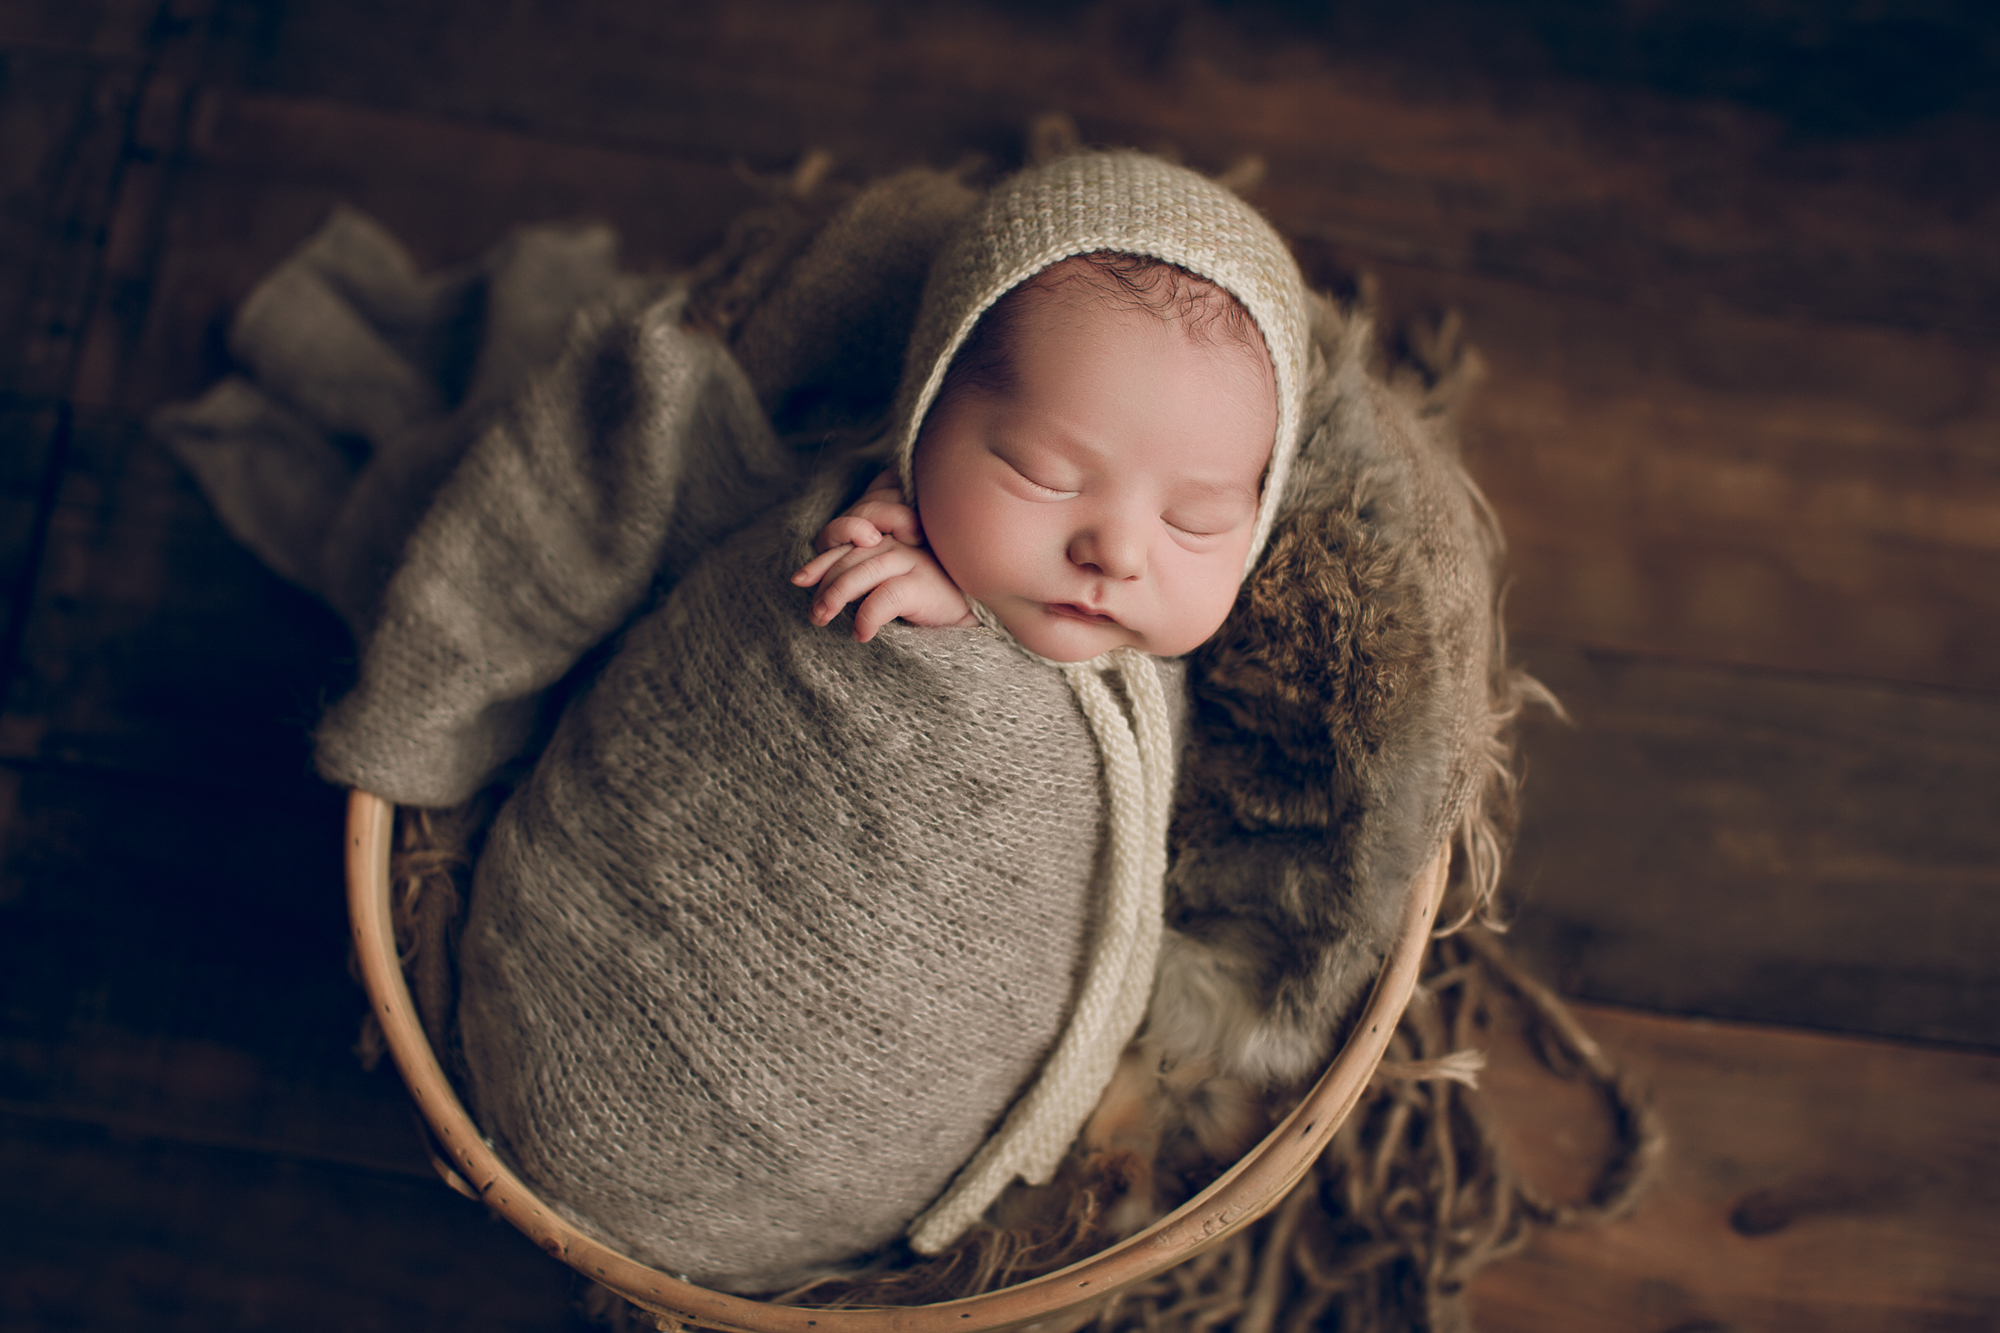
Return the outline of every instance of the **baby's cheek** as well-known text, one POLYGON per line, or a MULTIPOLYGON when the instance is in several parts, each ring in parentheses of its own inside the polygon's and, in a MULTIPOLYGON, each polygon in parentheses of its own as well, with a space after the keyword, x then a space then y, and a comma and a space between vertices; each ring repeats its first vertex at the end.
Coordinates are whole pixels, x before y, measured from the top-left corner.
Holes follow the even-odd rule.
POLYGON ((1189 601, 1189 625, 1198 642, 1206 641, 1220 629, 1233 608, 1241 582, 1239 561, 1227 574, 1212 574, 1189 601))

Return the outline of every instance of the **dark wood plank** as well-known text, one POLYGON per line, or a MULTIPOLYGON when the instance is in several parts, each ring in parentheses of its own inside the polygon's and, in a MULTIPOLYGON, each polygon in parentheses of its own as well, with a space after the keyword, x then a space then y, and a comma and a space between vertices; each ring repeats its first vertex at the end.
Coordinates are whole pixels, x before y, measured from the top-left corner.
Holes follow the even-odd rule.
POLYGON ((364 1073, 352 1049, 367 1003, 347 971, 347 936, 338 858, 341 800, 309 779, 265 774, 255 791, 40 765, 7 768, 0 870, 0 1104, 14 1110, 193 1142, 239 1147, 421 1176, 429 1173, 407 1099, 389 1068, 364 1073))
POLYGON ((221 333, 231 312, 257 279, 298 246, 339 202, 376 215, 428 270, 470 258, 520 224, 583 217, 612 221, 620 230, 629 267, 684 267, 719 241, 725 224, 759 196, 727 163, 690 162, 661 155, 530 136, 499 128, 383 113, 340 104, 209 90, 198 96, 173 172, 172 192, 157 199, 137 183, 121 204, 120 229, 148 239, 130 244, 132 281, 144 287, 143 307, 133 319, 109 311, 100 319, 77 390, 78 401, 140 413, 169 398, 194 395, 226 367, 221 333))
MULTIPOLYGON (((920 7, 865 0, 802 7, 786 0, 644 9, 606 0, 555 8, 514 7, 480 25, 380 0, 365 5, 289 4, 244 65, 251 86, 778 163, 815 144, 874 169, 981 148, 1013 153, 1024 121, 1053 105, 1073 111, 1091 138, 1149 146, 1170 141, 1209 167, 1254 150, 1273 165, 1264 201, 1288 228, 1393 259, 1599 295, 1702 295, 1758 312, 1925 326, 1988 341, 2000 332, 2000 261, 1985 244, 2000 196, 1974 167, 2000 140, 1985 120, 1908 121, 1894 142, 1790 136, 1773 116, 1719 102, 1699 105, 1540 74, 1539 84, 1491 86, 1411 50, 1392 61, 1267 5, 1150 4, 1111 0, 1059 11, 961 2, 920 7)), ((1528 12, 1511 24, 1529 42, 1564 14, 1528 12)))
POLYGON ((63 53, 0 44, 0 180, 0 392, 44 399, 63 395, 87 315, 124 140, 127 116, 139 86, 139 71, 129 62, 109 62, 63 53))
POLYGON ((160 0, 74 0, 70 3, 52 4, 39 0, 0 0, 0 45, 40 47, 104 57, 138 58, 146 53, 163 10, 190 8, 185 0, 178 5, 163 5, 160 0))
MULTIPOLYGON (((1670 1138, 1659 1186, 1631 1217, 1598 1230, 1541 1233, 1522 1254, 1494 1265, 1472 1285, 1476 1318, 1483 1333, 1706 1333, 1755 1329, 1762 1333, 1976 1333, 2000 1318, 2000 1188, 1991 1166, 2000 1155, 2000 1057, 1726 1024, 1673 1020, 1590 1006, 1580 1016, 1611 1053, 1651 1091, 1670 1138)), ((1536 1179, 1560 1178, 1602 1131, 1586 1106, 1564 1096, 1518 1052, 1502 1047, 1482 1086, 1519 1158, 1536 1179)))
MULTIPOLYGON (((1455 307, 1491 371, 1470 402, 1463 429, 1467 463, 1500 514, 1513 551, 1509 617, 1517 632, 1664 657, 1844 674, 1987 691, 2000 689, 2000 380, 1992 350, 1928 333, 1769 319, 1684 301, 1658 305, 1555 295, 1511 283, 1378 263, 1386 325, 1455 307)), ((1305 247, 1307 266, 1325 274, 1370 263, 1355 250, 1305 247)))
POLYGON ((219 527, 191 480, 135 422, 85 414, 77 418, 17 672, 0 719, 0 758, 136 770, 251 793, 307 773, 307 734, 325 700, 351 680, 351 639, 329 611, 269 573, 219 527))
POLYGON ((2000 700, 1819 679, 1687 667, 1528 643, 1521 655, 1572 710, 1574 728, 1538 719, 1527 730, 1526 816, 1510 879, 1521 905, 1512 941, 1567 993, 1658 1010, 2000 1046, 2000 988, 1990 951, 2000 932, 2000 822, 1993 817, 2000 784, 2000 700))
POLYGON ((568 1270, 442 1183, 124 1134, 65 1122, 0 1113, 0 1193, 10 1201, 5 1252, 0 1255, 0 1323, 18 1329, 89 1329, 103 1333, 221 1333, 252 1329, 323 1330, 581 1330, 568 1270))
POLYGON ((0 400, 0 681, 11 671, 21 629, 19 621, 31 601, 34 558, 40 548, 49 474, 66 415, 59 404, 0 400))

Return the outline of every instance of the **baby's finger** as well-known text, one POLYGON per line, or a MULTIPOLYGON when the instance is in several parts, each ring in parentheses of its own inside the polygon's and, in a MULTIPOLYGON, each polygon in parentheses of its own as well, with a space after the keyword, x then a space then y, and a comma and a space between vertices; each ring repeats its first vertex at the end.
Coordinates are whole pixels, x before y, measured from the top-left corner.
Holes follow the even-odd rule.
POLYGON ((876 530, 912 546, 924 546, 921 525, 913 508, 897 499, 876 501, 863 501, 849 513, 865 519, 876 530))
POLYGON ((909 591, 908 580, 891 579, 878 586, 854 609, 855 639, 863 643, 869 642, 881 627, 896 619, 905 610, 909 591))
POLYGON ((844 544, 862 548, 871 548, 879 544, 884 531, 865 517, 857 516, 858 508, 835 518, 818 533, 815 544, 822 552, 844 544))
POLYGON ((815 624, 825 625, 843 608, 870 595, 883 584, 910 570, 912 563, 907 548, 893 547, 839 570, 824 583, 812 606, 811 618, 815 624))
POLYGON ((851 545, 840 545, 824 551, 791 576, 793 584, 808 588, 819 582, 822 577, 847 554, 854 549, 851 545))

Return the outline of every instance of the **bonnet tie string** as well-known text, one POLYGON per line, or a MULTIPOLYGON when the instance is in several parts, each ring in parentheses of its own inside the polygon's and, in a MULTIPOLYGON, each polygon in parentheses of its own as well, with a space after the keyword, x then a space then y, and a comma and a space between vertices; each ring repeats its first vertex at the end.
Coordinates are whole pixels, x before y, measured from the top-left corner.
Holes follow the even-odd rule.
POLYGON ((1168 708, 1159 670, 1150 655, 1122 646, 1085 663, 1058 664, 1079 703, 1102 756, 1108 792, 1109 859, 1101 922, 1074 1011, 1036 1081, 942 1195, 910 1228, 910 1243, 919 1253, 936 1254, 961 1236, 1018 1175, 1033 1185, 1048 1183, 1098 1101, 1147 1010, 1161 938, 1167 831, 1174 775, 1168 708), (1129 721, 1106 677, 1115 672, 1131 708, 1129 721))

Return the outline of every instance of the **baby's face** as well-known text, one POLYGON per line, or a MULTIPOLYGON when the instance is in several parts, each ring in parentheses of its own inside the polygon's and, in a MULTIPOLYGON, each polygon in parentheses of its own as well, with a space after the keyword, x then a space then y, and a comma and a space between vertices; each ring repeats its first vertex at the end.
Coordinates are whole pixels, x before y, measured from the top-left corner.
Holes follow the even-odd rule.
POLYGON ((932 552, 962 591, 986 605, 1024 647, 1055 661, 1082 661, 1122 644, 1167 657, 1189 651, 1215 632, 1233 605, 1251 540, 1276 423, 1274 380, 1265 351, 1225 334, 1190 337, 1179 322, 1109 303, 1095 292, 1032 288, 1020 293, 1008 361, 1012 384, 1004 392, 969 386, 932 411, 913 464, 920 517, 932 552))

